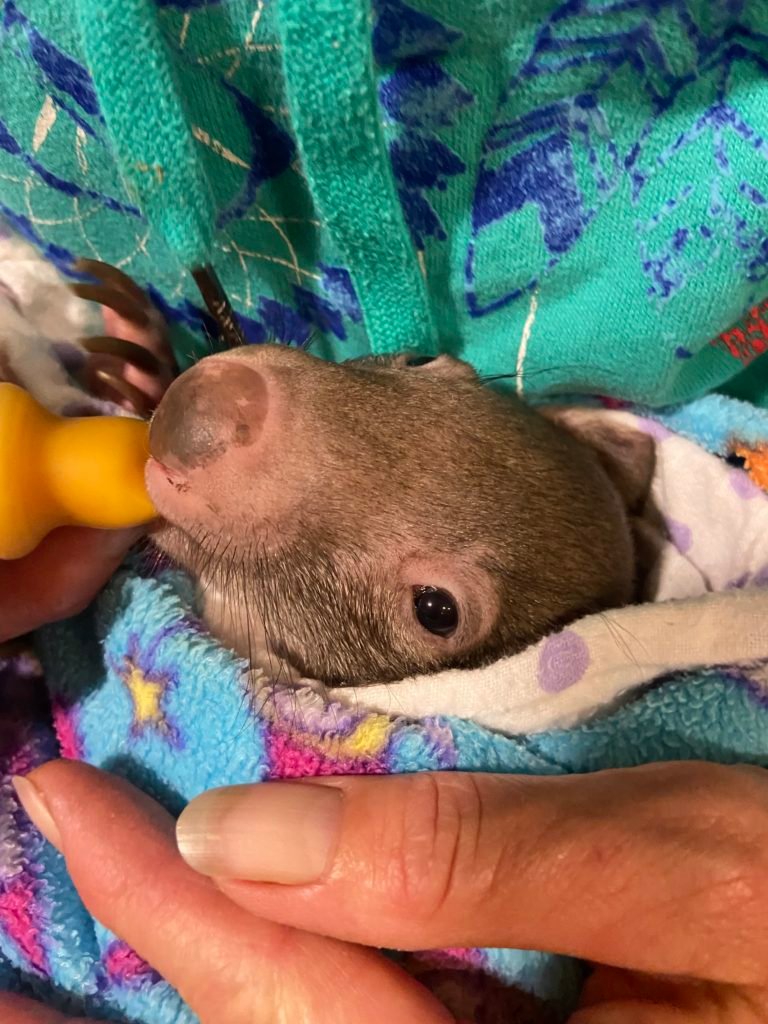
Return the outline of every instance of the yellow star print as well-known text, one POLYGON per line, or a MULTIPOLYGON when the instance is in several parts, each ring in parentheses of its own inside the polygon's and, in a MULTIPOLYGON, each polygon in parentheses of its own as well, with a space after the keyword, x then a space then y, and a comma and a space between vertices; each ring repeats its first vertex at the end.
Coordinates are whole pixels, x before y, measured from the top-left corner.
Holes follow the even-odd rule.
POLYGON ((125 683, 133 701, 135 725, 143 727, 149 725, 160 726, 165 724, 165 719, 160 703, 164 688, 163 684, 146 678, 143 672, 137 666, 131 666, 130 670, 124 678, 125 683))

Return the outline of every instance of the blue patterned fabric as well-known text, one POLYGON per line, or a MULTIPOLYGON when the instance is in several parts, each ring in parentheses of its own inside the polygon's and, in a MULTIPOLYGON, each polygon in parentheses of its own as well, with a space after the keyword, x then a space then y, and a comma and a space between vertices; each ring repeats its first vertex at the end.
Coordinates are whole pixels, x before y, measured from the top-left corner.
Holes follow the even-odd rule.
MULTIPOLYGON (((316 692, 265 682, 255 691, 242 661, 214 642, 196 616, 194 585, 181 573, 137 560, 115 578, 94 607, 74 621, 45 629, 37 642, 43 668, 27 656, 0 663, 0 705, 9 710, 0 757, 0 983, 84 1015, 140 1024, 192 1024, 194 1018, 175 993, 137 954, 90 919, 68 880, 60 857, 27 822, 10 786, 10 775, 24 772, 58 754, 91 763, 130 780, 176 814, 195 795, 221 785, 325 774, 393 773, 436 770, 487 771, 546 775, 582 772, 667 760, 692 759, 768 765, 768 661, 738 663, 649 677, 616 705, 580 725, 524 735, 505 735, 454 717, 437 716, 413 722, 359 707, 324 702, 316 692), (43 675, 51 706, 40 700, 43 675)), ((465 991, 483 1008, 477 1024, 499 1024, 520 1011, 520 993, 562 1020, 577 997, 582 972, 577 964, 539 953, 497 950, 449 950, 418 955, 407 967, 438 993, 465 991)), ((689 407, 667 410, 660 419, 726 457, 736 451, 768 451, 768 419, 733 400, 707 398, 689 407)))

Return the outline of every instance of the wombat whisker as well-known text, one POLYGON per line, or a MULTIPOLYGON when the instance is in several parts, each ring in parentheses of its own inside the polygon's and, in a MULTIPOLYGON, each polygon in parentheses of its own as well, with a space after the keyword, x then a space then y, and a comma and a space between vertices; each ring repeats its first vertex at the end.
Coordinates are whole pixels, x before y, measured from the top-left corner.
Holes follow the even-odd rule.
POLYGON ((155 575, 158 571, 163 559, 163 555, 151 538, 147 538, 140 546, 141 557, 144 561, 147 572, 151 575, 155 575))
POLYGON ((211 333, 206 324, 204 319, 201 318, 202 335, 204 343, 208 350, 208 354, 214 354, 226 350, 226 346, 223 346, 218 337, 211 333))
POLYGON ((252 568, 252 578, 258 582, 258 594, 255 598, 257 605, 257 611, 262 625, 264 636, 264 641, 269 668, 270 682, 274 684, 279 684, 285 667, 282 659, 277 653, 277 648, 282 630, 280 622, 273 623, 273 613, 276 609, 278 603, 268 599, 269 576, 265 570, 267 562, 266 554, 261 550, 257 549, 257 554, 253 556, 253 542, 249 546, 249 563, 252 568), (278 664, 275 672, 275 660, 278 664))
POLYGON ((202 590, 205 594, 215 582, 214 576, 210 571, 215 555, 215 549, 208 549, 207 543, 207 536, 199 542, 201 557, 199 573, 202 582, 202 590))
MULTIPOLYGON (((282 645, 283 626, 279 619, 274 617, 278 615, 279 601, 273 600, 268 592, 271 576, 268 571, 269 559, 263 544, 257 546, 256 556, 253 556, 253 541, 249 544, 251 575, 258 582, 260 603, 258 610, 264 631, 264 637, 272 681, 279 685, 286 670, 284 659, 277 653, 282 645), (277 671, 275 674, 274 661, 277 660, 277 671)), ((275 528, 268 521, 264 524, 269 528, 275 528)))
POLYGON ((609 615, 605 613, 600 613, 601 617, 605 624, 614 642, 623 655, 625 657, 636 665, 638 664, 636 659, 626 639, 620 635, 619 631, 609 615))
POLYGON ((511 379, 526 379, 547 373, 577 371, 587 370, 591 372, 601 372, 605 369, 602 365, 581 363, 579 364, 564 364, 539 368, 534 370, 522 370, 496 374, 478 375, 478 380, 484 384, 498 380, 511 379))
MULTIPOLYGON (((253 664, 253 633, 248 601, 248 588, 245 574, 241 565, 240 581, 242 586, 243 596, 243 606, 246 610, 245 620, 246 620, 246 643, 248 654, 248 660, 249 664, 253 664)), ((243 563, 245 559, 245 555, 243 555, 243 563)))
POLYGON ((635 666, 640 665, 628 641, 623 636, 620 643, 617 634, 622 633, 637 642, 637 638, 624 626, 617 622, 606 612, 602 612, 601 616, 620 650, 635 666))
POLYGON ((258 691, 254 692, 252 691, 250 699, 254 714, 257 718, 261 717, 267 705, 270 695, 270 689, 268 685, 262 685, 258 691))
POLYGON ((268 584, 264 575, 253 572, 254 579, 258 581, 258 587, 254 599, 257 606, 257 610, 262 626, 266 656, 269 667, 270 684, 275 682, 275 669, 274 662, 275 656, 273 638, 274 637, 270 615, 270 601, 268 600, 267 589, 268 584))
POLYGON ((633 633, 623 624, 613 619, 612 621, 614 626, 628 636, 646 651, 645 646, 634 633, 633 633))
POLYGON ((306 341, 300 346, 305 352, 309 352, 320 336, 320 331, 316 327, 311 329, 306 341))

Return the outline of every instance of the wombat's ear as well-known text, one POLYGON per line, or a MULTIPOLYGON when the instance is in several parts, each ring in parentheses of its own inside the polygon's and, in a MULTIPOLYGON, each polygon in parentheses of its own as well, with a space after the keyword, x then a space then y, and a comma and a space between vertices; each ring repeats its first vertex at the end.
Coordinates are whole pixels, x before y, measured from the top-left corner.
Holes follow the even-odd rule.
POLYGON ((539 409, 545 417, 557 423, 583 443, 592 448, 622 497, 630 514, 640 514, 648 498, 655 468, 655 443, 650 436, 624 423, 617 421, 614 414, 606 410, 552 406, 539 409))
POLYGON ((476 371, 469 363, 447 354, 441 354, 437 356, 425 356, 414 353, 400 353, 386 356, 366 356, 344 361, 344 365, 366 368, 391 367, 450 379, 479 381, 476 371))
POLYGON ((477 379, 477 373, 471 365, 464 361, 446 354, 442 354, 435 357, 426 357, 415 355, 401 355, 401 365, 425 373, 450 379, 458 379, 470 380, 477 379))

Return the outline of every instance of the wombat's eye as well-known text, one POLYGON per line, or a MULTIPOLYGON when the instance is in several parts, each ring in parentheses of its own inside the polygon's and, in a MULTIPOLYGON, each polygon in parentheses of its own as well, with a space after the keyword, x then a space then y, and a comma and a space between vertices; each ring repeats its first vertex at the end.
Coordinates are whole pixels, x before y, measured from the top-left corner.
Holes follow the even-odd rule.
POLYGON ((408 367, 418 367, 427 365, 435 360, 435 357, 425 356, 413 356, 406 359, 405 365, 408 367))
POLYGON ((428 631, 439 636, 448 637, 454 633, 458 625, 458 608, 452 595, 444 590, 427 586, 414 588, 414 605, 418 621, 428 631))

